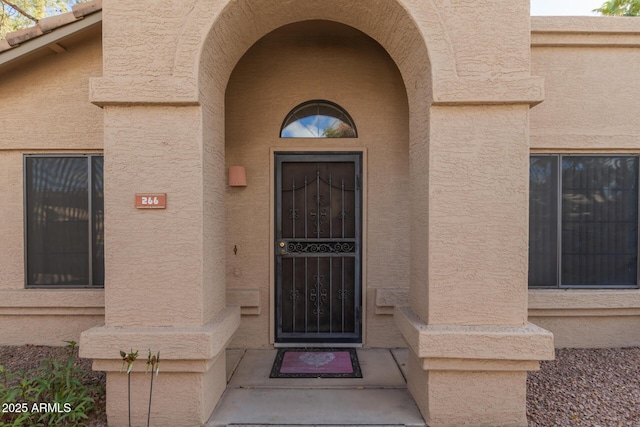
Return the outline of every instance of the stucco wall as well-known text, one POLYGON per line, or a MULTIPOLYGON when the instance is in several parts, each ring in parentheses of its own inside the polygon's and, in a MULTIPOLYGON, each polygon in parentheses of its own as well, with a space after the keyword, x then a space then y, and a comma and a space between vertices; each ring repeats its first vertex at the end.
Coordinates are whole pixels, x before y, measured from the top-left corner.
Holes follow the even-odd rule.
POLYGON ((527 234, 528 226, 527 212, 528 148, 525 128, 528 117, 528 105, 472 106, 456 108, 438 107, 432 109, 432 123, 431 182, 436 184, 438 190, 429 194, 429 215, 432 223, 429 230, 431 256, 429 261, 433 269, 429 279, 429 287, 431 311, 429 325, 502 325, 524 326, 527 322, 526 313, 527 234))
POLYGON ((102 54, 100 32, 96 30, 91 37, 81 42, 66 46, 66 52, 45 57, 0 75, 0 127, 2 134, 0 138, 0 192, 2 199, 0 206, 0 307, 0 344, 34 344, 65 345, 64 340, 79 340, 80 332, 90 327, 102 324, 104 316, 104 296, 102 290, 57 290, 25 289, 23 194, 23 153, 85 153, 101 151, 103 130, 102 110, 88 102, 89 78, 102 75, 102 54))
MULTIPOLYGON (((251 222, 251 234, 240 225, 256 205, 265 210, 265 189, 268 184, 268 149, 301 146, 275 137, 282 118, 291 106, 306 99, 324 97, 344 105, 356 119, 362 136, 357 142, 338 143, 334 146, 368 150, 369 191, 378 186, 383 190, 373 192, 368 204, 367 319, 367 345, 396 345, 402 342, 388 320, 391 306, 406 303, 406 294, 385 294, 387 300, 372 290, 407 289, 407 248, 402 242, 409 236, 402 211, 408 209, 406 201, 397 195, 386 196, 398 188, 400 196, 408 178, 401 174, 387 181, 386 171, 407 163, 406 105, 401 80, 392 62, 381 49, 371 47, 352 55, 339 55, 340 48, 327 52, 345 89, 322 95, 306 89, 289 90, 295 81, 310 72, 308 64, 281 57, 291 74, 273 72, 281 63, 261 63, 275 65, 264 72, 269 87, 282 87, 275 92, 261 91, 261 81, 249 78, 246 63, 266 55, 261 41, 240 64, 229 87, 228 95, 235 90, 254 95, 245 97, 249 105, 234 105, 239 96, 227 101, 227 164, 240 163, 248 166, 250 185, 246 190, 227 189, 226 288, 250 290, 239 301, 250 300, 242 328, 233 344, 240 345, 260 334, 260 347, 267 344, 269 297, 268 261, 263 258, 270 248, 268 215, 260 222, 251 222), (399 232, 378 251, 380 232, 391 223, 399 232), (402 126, 382 128, 373 118, 401 111, 394 123, 402 126), (387 209, 388 218, 375 218, 377 208, 387 209), (237 257, 229 255, 234 244, 241 248, 237 257), (247 257, 245 266, 236 271, 240 257, 247 257), (372 99, 365 103, 358 102, 363 92, 372 99), (247 115, 254 110, 268 113, 247 115), (368 91, 375 80, 375 91, 368 91)), ((0 110, 4 138, 0 139, 0 181, 3 195, 0 249, 0 316, 11 332, 0 333, 0 342, 21 342, 22 328, 32 329, 30 342, 60 344, 60 340, 102 321, 103 291, 60 291, 24 290, 24 271, 22 153, 99 152, 102 148, 102 110, 88 103, 89 77, 102 76, 102 52, 98 35, 60 54, 43 58, 0 76, 0 110), (22 316, 42 316, 26 327, 22 316), (35 324, 51 326, 49 330, 35 324)), ((640 132, 635 124, 640 102, 634 91, 640 66, 640 23, 633 20, 593 18, 532 18, 531 75, 545 78, 545 101, 530 111, 530 139, 532 152, 638 152, 640 132)), ((529 319, 555 332, 557 346, 603 346, 640 344, 640 337, 628 333, 629 325, 640 318, 639 291, 605 291, 608 296, 625 307, 618 310, 614 302, 602 310, 597 301, 602 292, 563 292, 563 297, 555 301, 553 291, 530 291, 529 296, 529 319), (581 329, 602 332, 575 335, 578 323, 581 329)), ((471 54, 478 45, 490 46, 495 23, 488 29, 474 21, 474 31, 455 32, 469 26, 470 17, 461 12, 454 3, 440 6, 441 16, 453 32, 466 34, 464 39, 452 38, 458 74, 475 78, 510 74, 525 75, 528 59, 519 48, 517 36, 506 48, 484 49, 481 57, 471 54), (509 70, 494 67, 503 61, 510 64, 509 70)), ((114 53, 106 65, 109 75, 155 76, 159 72, 176 73, 175 52, 168 48, 165 56, 156 54, 151 63, 133 68, 127 65, 136 51, 130 47, 133 39, 142 50, 147 49, 131 33, 136 27, 129 24, 146 15, 129 4, 124 8, 113 7, 107 12, 115 17, 125 9, 129 19, 114 19, 104 44, 114 53), (128 21, 128 28, 116 27, 128 21)), ((176 4, 168 9, 176 28, 183 28, 188 19, 207 19, 192 16, 187 4, 176 4)), ((181 31, 146 37, 152 45, 175 44, 181 31)), ((526 25, 514 26, 508 31, 525 31, 526 25)), ((435 68, 446 69, 446 62, 434 62, 435 68)), ((224 6, 222 2, 212 2, 213 10, 224 6)), ((280 57, 269 53, 270 62, 280 57)))
MULTIPOLYGON (((529 77, 528 31, 528 5, 519 1, 506 4, 500 0, 484 0, 482 8, 469 7, 468 2, 460 0, 420 0, 344 2, 337 0, 298 2, 294 7, 287 3, 268 0, 187 0, 167 2, 165 7, 154 9, 154 21, 148 20, 148 5, 144 2, 130 2, 126 0, 110 0, 104 9, 105 19, 110 25, 103 41, 110 60, 105 65, 105 86, 99 85, 100 93, 107 95, 106 88, 113 96, 119 78, 140 79, 129 83, 151 84, 167 76, 179 77, 186 83, 194 80, 193 68, 202 35, 211 28, 211 22, 215 19, 220 22, 217 31, 225 29, 229 49, 226 56, 220 58, 220 68, 233 68, 236 51, 232 47, 251 44, 272 29, 303 19, 325 19, 351 24, 373 37, 384 46, 393 46, 393 56, 400 60, 399 68, 428 67, 427 62, 415 63, 416 44, 422 44, 424 38, 430 46, 429 59, 436 73, 442 77, 491 78, 495 82, 502 77, 513 79, 529 77), (234 28, 227 28, 224 21, 237 23, 234 28), (172 46, 167 49, 156 49, 157 46, 172 46), (420 29, 420 33, 413 31, 416 24, 420 29), (256 11, 260 11, 260 18, 256 18, 256 11), (395 31, 402 27, 407 31, 395 31), (138 37, 144 31, 145 38, 138 37), (133 58, 136 65, 131 67, 133 58)), ((440 88, 449 94, 459 88, 454 83, 448 88, 440 88)))
POLYGON ((259 314, 246 315, 231 345, 241 347, 264 347, 269 345, 271 291, 270 255, 274 247, 270 239, 271 222, 270 207, 271 183, 270 150, 352 150, 365 152, 365 222, 364 284, 366 302, 365 345, 381 347, 403 346, 403 341, 389 314, 375 314, 375 289, 380 288, 408 289, 408 252, 409 229, 407 188, 408 184, 408 112, 406 92, 399 72, 384 50, 374 41, 360 32, 340 24, 316 21, 292 25, 278 29, 255 44, 240 61, 232 74, 226 94, 226 165, 244 165, 247 171, 249 185, 245 188, 226 187, 226 281, 228 289, 251 289, 260 294, 259 314), (279 134, 282 121, 293 107, 310 99, 326 99, 337 103, 348 111, 356 124, 360 136, 356 139, 280 139, 279 134), (232 250, 235 245, 239 249, 236 256, 232 250))
MULTIPOLYGON (((532 22, 532 74, 545 78, 545 101, 531 109, 530 141, 532 152, 567 153, 640 153, 640 130, 638 123, 640 100, 636 93, 640 83, 640 21, 635 19, 590 17, 571 18, 549 17, 533 17, 532 22)), ((640 337, 637 326, 640 321, 640 290, 585 291, 581 290, 535 290, 529 292, 529 320, 553 332, 557 347, 608 347, 640 345, 640 337)))

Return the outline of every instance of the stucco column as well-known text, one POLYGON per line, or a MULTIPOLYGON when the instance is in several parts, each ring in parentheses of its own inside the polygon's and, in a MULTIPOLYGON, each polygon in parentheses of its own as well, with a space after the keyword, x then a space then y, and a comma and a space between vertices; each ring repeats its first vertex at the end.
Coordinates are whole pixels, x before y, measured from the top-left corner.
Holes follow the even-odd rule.
POLYGON ((527 322, 528 202, 528 124, 529 104, 513 102, 509 105, 473 105, 458 101, 456 105, 433 105, 430 110, 430 133, 428 142, 412 145, 411 159, 412 177, 412 241, 410 306, 396 309, 396 321, 410 348, 408 386, 429 426, 490 425, 526 426, 526 370, 538 370, 538 360, 553 359, 553 338, 550 333, 527 322))
POLYGON ((224 185, 224 157, 214 155, 216 147, 203 148, 202 114, 198 105, 169 106, 148 104, 128 106, 105 103, 104 107, 105 129, 104 145, 105 157, 105 326, 91 329, 81 334, 80 356, 94 359, 94 370, 107 371, 107 414, 110 427, 128 425, 127 402, 127 375, 121 372, 120 352, 141 351, 132 376, 132 425, 145 425, 147 414, 150 374, 145 374, 147 351, 160 352, 160 374, 154 381, 151 419, 154 426, 200 426, 206 421, 226 386, 225 348, 240 322, 239 308, 226 308, 224 293, 224 202, 220 196, 224 185), (137 209, 135 203, 136 193, 166 193, 166 209, 137 209))

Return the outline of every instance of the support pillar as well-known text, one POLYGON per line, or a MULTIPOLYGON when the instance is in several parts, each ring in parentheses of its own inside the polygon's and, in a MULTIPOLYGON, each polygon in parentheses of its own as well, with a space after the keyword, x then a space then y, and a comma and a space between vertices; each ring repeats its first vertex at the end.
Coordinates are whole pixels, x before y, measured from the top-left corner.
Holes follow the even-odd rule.
POLYGON ((397 323, 409 346, 408 387, 429 426, 527 426, 526 411, 526 372, 538 370, 538 361, 553 359, 553 337, 551 333, 530 323, 522 327, 448 326, 428 326, 407 307, 396 308, 397 323))
MULTIPOLYGON (((431 105, 429 142, 411 144, 410 162, 412 185, 411 215, 412 221, 410 306, 396 308, 395 320, 410 349, 408 387, 429 426, 526 426, 526 372, 539 369, 539 361, 554 358, 553 337, 551 333, 527 322, 528 201, 529 159, 528 132, 528 104, 513 102, 502 105, 475 105, 459 100, 451 105, 431 105)), ((534 82, 522 80, 523 87, 534 82)))
POLYGON ((224 256, 224 146, 221 139, 211 138, 204 143, 201 106, 193 105, 169 105, 143 104, 134 106, 106 103, 104 107, 105 127, 105 149, 105 325, 83 332, 80 341, 80 356, 94 359, 93 369, 107 373, 107 414, 109 426, 128 426, 128 379, 119 353, 140 350, 131 375, 131 425, 146 425, 149 400, 150 374, 145 375, 147 354, 160 352, 160 373, 154 380, 150 425, 196 427, 205 424, 226 387, 225 348, 241 322, 239 308, 225 306, 224 256), (138 209, 135 203, 137 193, 166 193, 166 209, 138 209))

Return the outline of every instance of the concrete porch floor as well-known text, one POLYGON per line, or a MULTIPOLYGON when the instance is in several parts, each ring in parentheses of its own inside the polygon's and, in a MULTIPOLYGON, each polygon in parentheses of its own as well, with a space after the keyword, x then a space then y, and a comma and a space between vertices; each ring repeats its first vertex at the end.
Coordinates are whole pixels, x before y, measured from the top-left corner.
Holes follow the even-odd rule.
POLYGON ((214 427, 246 425, 251 426, 281 425, 286 426, 399 426, 425 427, 425 423, 406 386, 406 366, 408 354, 408 349, 357 349, 363 377, 359 379, 304 378, 268 378, 277 350, 227 350, 227 388, 206 426, 214 427))

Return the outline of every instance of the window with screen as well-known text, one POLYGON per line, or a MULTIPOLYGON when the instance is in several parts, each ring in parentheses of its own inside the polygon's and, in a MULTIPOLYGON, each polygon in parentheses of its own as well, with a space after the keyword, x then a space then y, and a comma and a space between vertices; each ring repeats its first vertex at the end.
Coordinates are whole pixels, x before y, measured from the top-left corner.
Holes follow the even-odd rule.
POLYGON ((104 212, 103 181, 103 155, 87 155, 51 156, 29 155, 25 157, 25 229, 26 259, 26 287, 104 287, 104 212))
POLYGON ((530 288, 638 288, 638 155, 558 155, 532 155, 530 159, 530 223, 529 284, 530 288))

